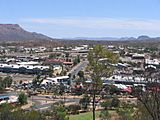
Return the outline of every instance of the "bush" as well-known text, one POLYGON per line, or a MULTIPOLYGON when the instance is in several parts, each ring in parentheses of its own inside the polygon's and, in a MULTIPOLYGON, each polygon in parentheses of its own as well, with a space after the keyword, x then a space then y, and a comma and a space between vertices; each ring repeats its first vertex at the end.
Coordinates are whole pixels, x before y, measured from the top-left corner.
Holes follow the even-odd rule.
POLYGON ((119 107, 120 103, 120 101, 117 97, 113 97, 115 98, 105 100, 105 101, 101 103, 101 106, 104 107, 105 111, 106 110, 111 107, 115 107, 113 108, 119 107))
POLYGON ((79 110, 81 109, 80 105, 76 104, 71 104, 73 105, 69 105, 68 108, 68 109, 71 113, 72 114, 79 114, 79 110))
POLYGON ((67 110, 64 105, 63 102, 58 102, 54 104, 51 106, 51 116, 53 120, 68 120, 67 111, 67 110))
POLYGON ((111 102, 111 107, 115 107, 113 108, 119 107, 120 103, 120 100, 116 97, 114 97, 111 102))
POLYGON ((86 110, 87 109, 90 102, 91 101, 89 96, 87 95, 86 95, 81 99, 80 99, 79 103, 81 104, 82 108, 86 110))
POLYGON ((27 104, 27 95, 25 95, 25 92, 24 94, 23 92, 19 94, 18 100, 21 105, 27 104))
POLYGON ((101 106, 104 107, 105 111, 106 109, 107 111, 108 107, 111 107, 111 101, 112 103, 111 99, 109 99, 101 103, 101 106))
POLYGON ((25 111, 19 108, 17 108, 17 107, 10 104, 5 103, 4 105, 3 103, 0 107, 0 120, 44 120, 45 116, 44 117, 42 112, 31 110, 33 111, 25 111))
POLYGON ((121 93, 120 92, 120 89, 113 85, 111 85, 110 88, 109 92, 112 94, 116 93, 117 94, 121 93))
POLYGON ((26 112, 24 116, 23 115, 24 118, 22 119, 31 120, 43 120, 43 119, 42 115, 43 117, 42 113, 41 113, 38 111, 33 110, 29 112, 26 112))
POLYGON ((84 78, 84 72, 83 71, 79 71, 78 74, 79 78, 84 78))
POLYGON ((102 120, 106 120, 110 118, 110 116, 108 110, 105 110, 101 111, 99 116, 102 120))
POLYGON ((121 107, 116 110, 116 111, 120 117, 120 120, 134 120, 134 117, 133 116, 135 111, 134 107, 136 107, 132 104, 122 103, 121 107))

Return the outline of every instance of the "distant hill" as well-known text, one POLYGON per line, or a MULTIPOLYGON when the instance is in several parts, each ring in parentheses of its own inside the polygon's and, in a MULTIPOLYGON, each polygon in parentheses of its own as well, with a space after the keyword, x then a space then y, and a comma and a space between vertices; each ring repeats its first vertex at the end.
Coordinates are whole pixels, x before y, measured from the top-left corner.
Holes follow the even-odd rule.
POLYGON ((160 37, 156 37, 152 38, 145 35, 140 36, 136 38, 132 37, 124 37, 120 38, 108 37, 94 38, 84 37, 70 38, 58 39, 54 39, 39 33, 31 32, 25 30, 17 24, 0 24, 0 42, 1 44, 5 44, 7 41, 7 44, 12 45, 17 45, 34 46, 46 46, 50 47, 57 46, 61 46, 68 45, 66 46, 74 45, 78 45, 87 44, 91 45, 100 44, 108 44, 127 45, 131 44, 134 45, 141 45, 145 44, 149 46, 151 46, 151 44, 155 46, 160 44, 160 37))
POLYGON ((51 40, 49 41, 53 40, 53 39, 49 37, 42 34, 37 33, 33 32, 29 32, 25 30, 17 24, 0 24, 0 41, 28 41, 26 40, 30 41, 43 40, 51 40))
POLYGON ((98 38, 86 37, 82 37, 68 38, 63 38, 63 40, 86 40, 101 41, 142 41, 146 40, 144 41, 148 40, 146 41, 151 40, 158 40, 159 42, 160 38, 160 37, 156 37, 152 38, 148 36, 144 35, 140 35, 142 36, 138 36, 137 38, 133 37, 123 37, 119 38, 113 37, 98 37, 100 38, 96 37, 98 38))
POLYGON ((96 37, 98 38, 94 37, 77 37, 73 38, 61 38, 64 40, 92 40, 97 41, 104 40, 102 41, 109 40, 115 41, 119 39, 120 38, 110 37, 98 37, 100 38, 96 37))

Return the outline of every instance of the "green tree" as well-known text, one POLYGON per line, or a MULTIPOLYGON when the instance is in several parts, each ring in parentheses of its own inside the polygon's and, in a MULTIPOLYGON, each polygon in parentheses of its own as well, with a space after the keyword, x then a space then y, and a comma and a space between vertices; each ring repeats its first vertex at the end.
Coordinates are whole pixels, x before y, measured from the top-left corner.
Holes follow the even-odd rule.
POLYGON ((56 98, 59 94, 60 96, 60 86, 56 84, 53 84, 52 86, 53 98, 56 98))
MULTIPOLYGON (((12 119, 9 120, 28 120, 27 116, 24 115, 26 114, 22 109, 18 108, 15 108, 14 111, 10 111, 10 113, 7 113, 11 115, 12 119)), ((30 120, 31 120, 31 119, 30 118, 30 120)))
POLYGON ((117 108, 118 106, 119 108, 120 102, 120 100, 116 97, 114 97, 111 102, 111 107, 117 108))
POLYGON ((113 66, 111 64, 115 63, 118 59, 118 56, 112 52, 106 49, 101 45, 96 45, 93 49, 89 51, 88 55, 88 59, 90 68, 90 72, 92 80, 92 89, 93 93, 92 91, 93 105, 92 103, 93 111, 92 109, 93 113, 93 120, 95 120, 95 111, 96 107, 95 103, 96 97, 96 93, 99 89, 100 91, 102 87, 102 82, 101 77, 105 77, 105 76, 107 77, 112 74, 113 70, 113 66))
POLYGON ((79 78, 84 78, 84 72, 83 71, 79 71, 78 74, 79 78))
POLYGON ((20 79, 19 84, 22 84, 24 82, 21 80, 20 79))
POLYGON ((69 119, 67 115, 67 110, 64 105, 63 103, 59 102, 54 104, 51 106, 51 115, 53 120, 68 120, 69 119))
POLYGON ((117 87, 113 85, 110 85, 108 88, 110 94, 116 94, 114 93, 119 94, 120 93, 120 89, 117 87))
POLYGON ((112 103, 111 99, 108 99, 102 102, 101 103, 101 107, 105 108, 104 109, 104 110, 108 110, 108 107, 111 107, 111 101, 112 103))
POLYGON ((53 59, 58 57, 62 55, 59 53, 53 53, 55 54, 50 54, 49 57, 49 59, 53 59))
POLYGON ((25 111, 17 107, 7 103, 3 104, 0 106, 0 120, 45 120, 46 116, 44 116, 45 114, 41 112, 32 110, 33 111, 25 111))
POLYGON ((78 65, 76 64, 80 63, 80 56, 78 55, 73 61, 74 65, 78 65))
POLYGON ((32 83, 34 88, 34 90, 39 87, 41 83, 43 80, 44 79, 42 79, 40 74, 39 74, 33 79, 32 83))
POLYGON ((101 120, 110 120, 110 116, 108 110, 102 110, 100 113, 99 118, 100 116, 101 120))
POLYGON ((79 114, 79 111, 81 108, 79 104, 72 104, 68 106, 68 110, 72 113, 70 114, 79 114))
POLYGON ((80 56, 78 54, 77 59, 78 63, 80 63, 80 56))
POLYGON ((0 78, 0 92, 3 92, 4 88, 3 78, 1 76, 0 78))
POLYGON ((59 88, 59 94, 62 96, 65 92, 65 85, 62 83, 60 83, 59 88))
POLYGON ((10 87, 12 83, 12 77, 8 76, 4 78, 0 77, 0 92, 3 92, 6 87, 10 87))
POLYGON ((18 100, 21 105, 23 105, 27 103, 27 95, 24 95, 26 94, 22 92, 22 93, 19 94, 18 99, 18 100))
POLYGON ((26 120, 43 120, 42 113, 41 113, 38 111, 33 110, 29 112, 28 112, 25 114, 23 119, 26 120))
POLYGON ((70 56, 69 52, 65 52, 66 61, 68 62, 69 60, 69 54, 70 56))
POLYGON ((12 81, 13 81, 11 76, 8 76, 3 79, 3 83, 5 86, 6 87, 10 87, 12 83, 12 81))
POLYGON ((89 109, 88 108, 89 102, 90 104, 90 97, 88 95, 84 95, 84 96, 81 100, 80 98, 79 104, 81 104, 81 107, 85 110, 89 109))
POLYGON ((57 57, 57 55, 55 54, 50 54, 49 57, 49 59, 52 59, 57 57))
POLYGON ((0 108, 1 108, 0 111, 0 120, 11 120, 12 119, 11 110, 13 110, 13 107, 7 103, 5 103, 1 105, 0 108))
POLYGON ((135 105, 132 104, 122 103, 121 108, 120 106, 117 110, 118 115, 119 113, 120 119, 121 120, 134 120, 134 116, 133 118, 135 111, 135 105))

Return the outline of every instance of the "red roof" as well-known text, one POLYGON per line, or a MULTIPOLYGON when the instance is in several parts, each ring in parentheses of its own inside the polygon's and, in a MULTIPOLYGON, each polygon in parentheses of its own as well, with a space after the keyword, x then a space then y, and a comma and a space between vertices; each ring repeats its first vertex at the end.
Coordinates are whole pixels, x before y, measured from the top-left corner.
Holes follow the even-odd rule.
POLYGON ((65 64, 71 64, 72 66, 73 62, 62 62, 65 64))
POLYGON ((130 87, 126 87, 128 88, 121 90, 124 92, 132 93, 130 92, 132 92, 132 88, 130 87))
POLYGON ((74 63, 72 62, 67 62, 66 60, 62 59, 49 59, 44 62, 46 63, 54 63, 58 62, 59 63, 68 64, 72 65, 74 63))

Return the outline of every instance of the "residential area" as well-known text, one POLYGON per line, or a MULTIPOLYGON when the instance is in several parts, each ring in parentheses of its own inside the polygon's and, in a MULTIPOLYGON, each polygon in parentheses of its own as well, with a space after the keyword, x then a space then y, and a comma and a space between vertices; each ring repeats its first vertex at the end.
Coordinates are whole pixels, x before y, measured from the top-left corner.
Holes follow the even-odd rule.
MULTIPOLYGON (((48 48, 43 46, 31 48, 27 48, 23 46, 6 46, 8 47, 1 46, 0 63, 0 93, 1 91, 0 100, 0 105, 6 103, 21 106, 19 107, 25 111, 30 111, 34 110, 42 112, 51 111, 56 104, 62 102, 66 109, 66 115, 70 120, 80 119, 74 116, 94 112, 96 113, 96 119, 101 118, 120 119, 124 119, 129 116, 132 117, 134 113, 129 113, 128 110, 132 110, 135 112, 139 101, 143 101, 143 92, 160 92, 159 74, 160 62, 159 54, 156 49, 145 47, 138 48, 133 46, 101 45, 89 46, 91 45, 82 45, 73 47, 69 46, 62 47, 48 48), (94 54, 98 54, 101 56, 97 59, 94 54), (98 48, 101 53, 96 53, 98 48), (100 54, 104 52, 104 56, 100 54), (122 108, 128 106, 128 108, 122 108)), ((53 119, 53 116, 49 115, 47 119, 53 119)))

